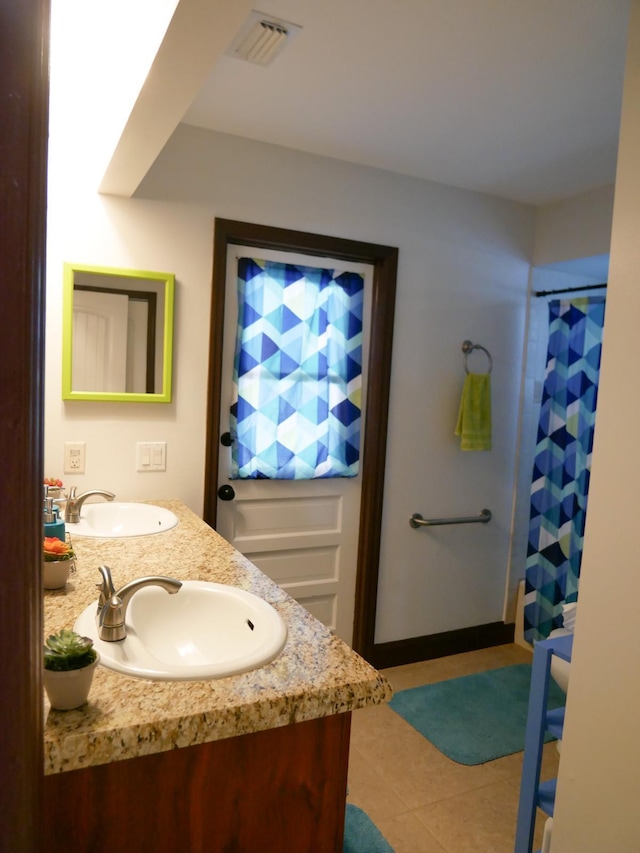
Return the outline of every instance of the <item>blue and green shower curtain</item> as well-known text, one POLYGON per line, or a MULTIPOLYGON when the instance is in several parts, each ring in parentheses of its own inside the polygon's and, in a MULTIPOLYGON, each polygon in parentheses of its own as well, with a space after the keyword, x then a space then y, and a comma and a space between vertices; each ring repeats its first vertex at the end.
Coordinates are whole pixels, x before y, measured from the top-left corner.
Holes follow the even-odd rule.
POLYGON ((541 407, 531 490, 531 506, 525 583, 524 634, 529 642, 546 638, 554 628, 562 627, 562 604, 577 601, 589 486, 604 320, 605 296, 549 302, 549 338, 546 370, 541 407))
POLYGON ((356 476, 359 469, 361 418, 363 309, 364 277, 359 273, 248 258, 238 259, 238 322, 234 363, 234 396, 231 409, 232 479, 306 479, 356 476))

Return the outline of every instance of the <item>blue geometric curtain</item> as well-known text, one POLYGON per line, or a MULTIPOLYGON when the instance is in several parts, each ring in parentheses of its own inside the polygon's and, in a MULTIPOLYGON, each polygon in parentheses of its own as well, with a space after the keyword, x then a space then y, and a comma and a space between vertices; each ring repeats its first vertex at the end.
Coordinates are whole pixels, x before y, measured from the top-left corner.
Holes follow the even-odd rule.
POLYGON ((234 396, 231 409, 232 479, 304 479, 357 476, 359 466, 361 418, 362 362, 362 317, 364 282, 362 274, 247 258, 238 259, 238 323, 234 364, 234 396))
POLYGON ((531 490, 531 508, 525 585, 524 630, 529 642, 547 637, 552 630, 562 626, 562 604, 575 602, 577 598, 585 526, 597 399, 605 305, 605 297, 570 299, 549 302, 549 343, 531 490))

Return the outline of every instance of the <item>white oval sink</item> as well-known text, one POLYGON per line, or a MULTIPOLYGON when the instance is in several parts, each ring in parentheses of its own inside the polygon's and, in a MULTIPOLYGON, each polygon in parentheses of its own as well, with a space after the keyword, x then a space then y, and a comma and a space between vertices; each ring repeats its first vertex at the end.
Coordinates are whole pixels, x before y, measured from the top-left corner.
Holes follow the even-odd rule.
POLYGON ((84 503, 81 509, 79 523, 67 523, 67 530, 72 535, 102 538, 118 538, 156 534, 171 529, 178 524, 178 517, 168 509, 149 504, 118 502, 102 502, 98 503, 84 503))
POLYGON ((74 630, 93 639, 103 665, 110 669, 132 676, 153 680, 204 680, 228 676, 255 669, 273 660, 283 649, 287 636, 287 629, 279 613, 267 602, 249 592, 227 585, 192 580, 183 582, 181 589, 175 594, 169 594, 159 587, 149 586, 137 591, 131 599, 126 614, 127 637, 122 641, 108 642, 100 640, 96 621, 97 601, 85 609, 74 625, 74 630))

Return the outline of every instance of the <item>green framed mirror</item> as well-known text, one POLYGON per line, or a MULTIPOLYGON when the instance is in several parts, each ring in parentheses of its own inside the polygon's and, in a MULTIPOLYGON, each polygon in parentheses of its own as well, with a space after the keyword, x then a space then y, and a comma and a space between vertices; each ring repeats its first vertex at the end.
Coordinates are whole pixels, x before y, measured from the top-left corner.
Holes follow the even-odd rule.
POLYGON ((175 275, 167 273, 91 266, 65 263, 63 285, 63 324, 62 399, 128 402, 171 402, 172 387, 173 309, 174 301, 175 275))

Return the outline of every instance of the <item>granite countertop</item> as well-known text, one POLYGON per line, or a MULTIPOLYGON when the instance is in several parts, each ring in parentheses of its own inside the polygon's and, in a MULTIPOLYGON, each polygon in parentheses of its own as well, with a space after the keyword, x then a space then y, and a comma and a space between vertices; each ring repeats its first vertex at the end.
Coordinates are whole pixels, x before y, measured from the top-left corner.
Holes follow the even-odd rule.
POLYGON ((78 565, 64 589, 44 592, 45 633, 72 626, 84 608, 97 599, 98 566, 105 563, 111 567, 116 588, 137 577, 162 573, 181 579, 198 579, 233 585, 254 593, 272 604, 287 624, 288 636, 284 651, 272 662, 254 671, 220 679, 187 682, 151 681, 130 677, 98 666, 87 704, 78 710, 63 712, 52 710, 45 696, 45 774, 58 773, 268 729, 353 710, 390 700, 392 691, 384 677, 334 635, 180 501, 154 501, 179 516, 179 526, 158 535, 120 539, 93 539, 71 535, 78 565))

